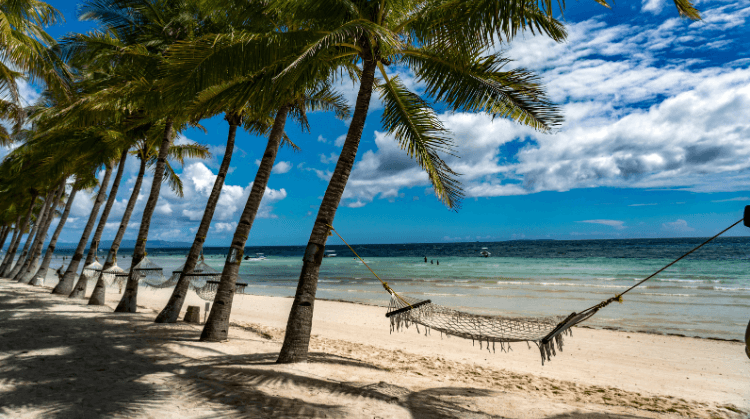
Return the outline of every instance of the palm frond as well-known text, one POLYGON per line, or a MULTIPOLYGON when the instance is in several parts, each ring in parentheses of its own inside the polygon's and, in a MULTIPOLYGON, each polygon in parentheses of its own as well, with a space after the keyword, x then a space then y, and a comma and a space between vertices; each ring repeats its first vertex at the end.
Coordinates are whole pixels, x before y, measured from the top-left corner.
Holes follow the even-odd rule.
POLYGON ((381 71, 385 81, 377 86, 384 108, 382 119, 382 123, 385 129, 395 137, 401 147, 410 157, 414 158, 419 166, 426 171, 437 197, 449 208, 458 209, 463 195, 457 173, 452 170, 439 156, 438 152, 449 153, 453 152, 453 144, 448 132, 431 107, 417 95, 407 89, 397 76, 389 79, 381 65, 381 71))

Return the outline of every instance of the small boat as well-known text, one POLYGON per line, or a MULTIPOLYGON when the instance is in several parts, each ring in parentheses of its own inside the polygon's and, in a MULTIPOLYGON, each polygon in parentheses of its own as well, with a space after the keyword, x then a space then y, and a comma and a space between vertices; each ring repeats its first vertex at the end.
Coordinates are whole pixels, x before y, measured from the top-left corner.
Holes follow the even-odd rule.
POLYGON ((335 250, 325 250, 323 257, 325 258, 336 257, 337 257, 335 250))
POLYGON ((481 251, 480 250, 480 255, 486 258, 490 256, 491 254, 488 250, 488 248, 487 247, 483 247, 481 251))
POLYGON ((258 253, 254 254, 256 255, 255 257, 245 256, 244 260, 251 261, 262 261, 267 259, 265 255, 262 253, 258 253))

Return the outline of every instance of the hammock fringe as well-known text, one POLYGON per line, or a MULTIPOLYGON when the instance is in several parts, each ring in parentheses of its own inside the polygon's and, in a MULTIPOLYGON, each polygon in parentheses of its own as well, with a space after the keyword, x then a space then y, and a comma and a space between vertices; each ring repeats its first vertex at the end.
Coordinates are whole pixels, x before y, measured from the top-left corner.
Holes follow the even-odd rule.
POLYGON ((572 336, 571 327, 593 315, 593 313, 583 316, 528 318, 517 318, 479 315, 457 311, 446 307, 408 297, 392 295, 388 310, 388 316, 390 320, 390 333, 403 331, 414 325, 417 332, 421 334, 420 325, 424 327, 425 336, 431 335, 431 330, 436 330, 446 337, 454 336, 471 339, 474 347, 478 341, 481 350, 485 348, 494 353, 496 349, 496 343, 500 343, 500 350, 505 353, 511 351, 511 342, 526 342, 530 349, 532 341, 538 348, 541 356, 542 365, 563 350, 564 336, 572 336))

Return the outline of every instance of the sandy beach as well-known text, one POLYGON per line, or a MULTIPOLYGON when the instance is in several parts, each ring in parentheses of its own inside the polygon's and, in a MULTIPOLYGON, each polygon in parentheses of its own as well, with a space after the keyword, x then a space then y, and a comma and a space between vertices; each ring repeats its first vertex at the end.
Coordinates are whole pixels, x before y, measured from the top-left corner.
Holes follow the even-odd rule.
MULTIPOLYGON (((153 324, 153 318, 169 297, 170 291, 140 288, 138 314, 114 314, 113 309, 120 297, 116 289, 107 291, 108 306, 86 306, 86 300, 73 300, 49 294, 51 288, 20 285, 0 279, 0 418, 177 417, 203 418, 214 417, 489 418, 746 418, 750 412, 750 365, 742 343, 670 336, 577 328, 565 344, 564 352, 542 367, 537 349, 515 343, 509 353, 491 353, 462 339, 420 335, 414 330, 390 334, 384 307, 329 301, 316 301, 310 363, 290 365, 275 365, 291 300, 286 298, 237 295, 234 304, 229 341, 220 344, 198 342, 201 326, 182 322, 169 325, 153 324)), ((204 302, 191 292, 185 305, 200 305, 202 318, 204 302)))

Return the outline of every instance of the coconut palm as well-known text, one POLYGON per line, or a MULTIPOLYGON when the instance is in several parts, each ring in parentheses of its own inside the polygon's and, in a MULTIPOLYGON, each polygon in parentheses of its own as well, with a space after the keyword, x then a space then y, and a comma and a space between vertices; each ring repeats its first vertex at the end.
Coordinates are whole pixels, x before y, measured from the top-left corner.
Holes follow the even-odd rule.
POLYGON ((17 276, 19 282, 29 283, 31 278, 33 277, 37 269, 38 262, 40 258, 45 238, 46 239, 49 228, 56 215, 58 215, 58 208, 63 197, 65 188, 65 182, 62 181, 55 196, 48 214, 45 218, 44 223, 32 247, 30 255, 21 271, 17 276))
MULTIPOLYGON (((32 80, 45 81, 50 86, 64 90, 67 85, 67 74, 63 65, 53 51, 55 40, 44 31, 44 27, 56 23, 62 19, 60 12, 46 3, 36 0, 0 1, 0 97, 0 119, 15 119, 16 127, 20 127, 24 117, 19 89, 17 83, 18 79, 27 78, 32 80)), ((10 141, 10 136, 5 127, 0 126, 0 144, 10 141)))
MULTIPOLYGON (((78 190, 82 188, 80 184, 81 180, 79 178, 72 186, 66 202, 65 207, 55 230, 47 247, 43 260, 39 269, 32 278, 29 283, 31 285, 41 285, 46 278, 50 263, 55 250, 57 241, 65 225, 73 203, 78 190)), ((94 185, 84 185, 83 190, 91 187, 94 185)))
POLYGON ((8 277, 17 280, 16 276, 27 261, 27 257, 32 244, 36 241, 40 228, 43 224, 53 200, 54 190, 48 190, 39 206, 38 210, 36 210, 36 216, 26 241, 23 247, 18 259, 8 274, 8 277))
POLYGON ((98 213, 101 206, 106 198, 106 192, 113 167, 113 163, 109 162, 106 165, 104 175, 99 186, 97 195, 91 212, 76 249, 63 276, 52 292, 54 294, 65 295, 69 295, 73 289, 77 271, 90 235, 97 218, 98 213))
MULTIPOLYGON (((116 199, 118 188, 124 172, 125 164, 128 152, 126 148, 122 153, 118 165, 118 169, 111 187, 108 198, 101 215, 96 229, 89 246, 89 250, 84 264, 84 268, 93 262, 98 250, 98 246, 111 209, 116 199)), ((78 281, 69 295, 69 298, 84 298, 87 287, 89 277, 87 273, 83 272, 79 277, 78 281)), ((102 187, 106 187, 106 183, 103 183, 102 187)))
POLYGON ((33 242, 22 265, 19 262, 20 268, 15 275, 11 274, 16 281, 27 283, 29 279, 29 275, 32 275, 36 270, 36 264, 38 260, 42 245, 46 237, 48 229, 52 221, 56 214, 56 209, 59 204, 65 185, 65 180, 59 183, 55 190, 50 190, 47 196, 47 202, 45 202, 45 207, 39 220, 37 220, 38 228, 33 242))
POLYGON ((16 236, 10 245, 2 265, 0 267, 0 277, 8 277, 13 264, 13 261, 22 237, 27 227, 31 221, 35 204, 39 193, 36 189, 30 190, 29 198, 27 202, 28 209, 22 219, 20 226, 17 230, 16 236))
MULTIPOLYGON (((141 141, 136 152, 141 161, 141 169, 136 180, 133 192, 128 203, 116 236, 112 243, 106 260, 101 270, 105 270, 113 265, 123 236, 125 232, 141 186, 144 173, 147 166, 152 167, 156 164, 156 141, 141 141)), ((186 144, 171 145, 167 156, 168 160, 165 164, 168 182, 171 188, 179 197, 183 196, 182 182, 170 163, 170 159, 183 166, 186 158, 210 158, 211 154, 206 146, 191 142, 186 144)), ((104 282, 104 278, 100 275, 89 301, 89 305, 104 305, 106 293, 106 286, 104 282)), ((103 229, 106 218, 103 212, 99 225, 103 229)), ((110 191, 110 201, 114 202, 113 195, 117 191, 110 191)), ((82 296, 86 288, 83 284, 80 291, 82 296)), ((93 240, 97 241, 100 236, 95 236, 93 240)), ((94 245, 94 241, 92 241, 91 249, 94 245)))

